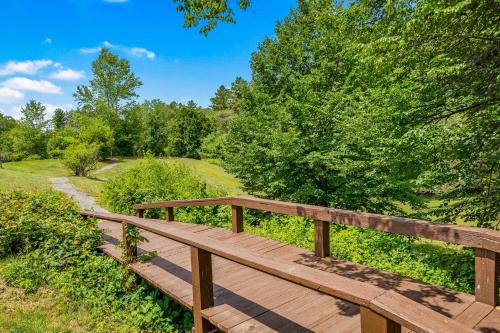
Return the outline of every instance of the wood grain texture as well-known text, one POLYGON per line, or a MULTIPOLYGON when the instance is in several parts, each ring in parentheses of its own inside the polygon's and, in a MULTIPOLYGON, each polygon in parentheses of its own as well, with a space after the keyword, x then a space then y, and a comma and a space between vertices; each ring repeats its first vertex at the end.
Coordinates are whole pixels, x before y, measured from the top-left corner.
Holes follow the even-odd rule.
POLYGON ((475 268, 476 272, 475 277, 475 289, 476 301, 484 303, 492 306, 496 306, 498 302, 498 296, 499 286, 498 277, 499 273, 498 258, 498 254, 488 250, 476 248, 475 251, 475 268))
POLYGON ((360 307, 361 325, 361 333, 401 333, 401 326, 393 321, 382 316, 368 308, 364 307, 360 307))
POLYGON ((243 232, 243 208, 240 206, 234 206, 233 204, 232 209, 232 229, 233 233, 238 233, 243 232))
POLYGON ((134 209, 213 205, 231 205, 277 213, 304 217, 310 219, 371 229, 387 232, 435 240, 477 248, 481 248, 500 253, 500 232, 486 229, 453 225, 439 224, 426 221, 366 213, 360 213, 346 210, 294 203, 250 197, 238 196, 236 197, 216 198, 185 200, 180 200, 134 205, 134 209))
POLYGON ((208 333, 212 327, 209 321, 208 321, 202 317, 202 310, 212 307, 214 304, 212 269, 212 263, 211 254, 208 252, 191 246, 191 262, 193 306, 194 328, 195 333, 208 333))
POLYGON ((315 252, 316 256, 323 258, 330 256, 330 232, 329 234, 330 224, 327 222, 315 220, 314 223, 314 230, 315 252))
MULTIPOLYGON (((289 251, 294 256, 301 253, 300 249, 286 249, 278 258, 275 251, 270 252, 273 258, 266 255, 259 255, 238 245, 245 244, 253 246, 264 241, 257 236, 241 233, 228 238, 221 242, 214 242, 213 239, 202 235, 209 230, 197 225, 189 225, 181 226, 181 223, 165 224, 158 220, 144 219, 128 216, 124 221, 150 233, 165 237, 165 241, 173 241, 197 248, 197 251, 204 251, 233 262, 242 267, 254 269, 283 282, 275 282, 278 286, 282 283, 292 283, 327 296, 362 306, 394 322, 408 327, 416 332, 470 332, 469 328, 406 297, 386 289, 358 280, 316 269, 285 260, 289 251), (450 328, 443 331, 445 325, 450 328)), ((270 317, 264 316, 259 307, 254 305, 243 306, 247 302, 253 303, 267 293, 254 291, 243 298, 237 293, 231 295, 232 299, 238 299, 242 308, 260 313, 258 317, 266 321, 265 325, 282 325, 284 320, 291 320, 287 316, 295 317, 297 314, 293 308, 284 307, 282 315, 274 314, 270 317)), ((188 288, 180 288, 173 286, 166 289, 186 303, 190 296, 188 288)), ((166 265, 173 268, 175 273, 185 272, 190 259, 185 259, 176 265, 166 265)), ((161 265, 162 260, 170 261, 179 259, 179 254, 175 253, 166 257, 151 260, 161 265)), ((243 291, 251 280, 234 281, 243 291)), ((327 319, 322 317, 313 323, 319 327, 321 321, 327 319)), ((152 276, 156 279, 161 279, 161 271, 152 276)), ((240 278, 251 275, 248 273, 241 273, 240 278)), ((156 283, 160 286, 171 279, 156 283)), ((312 325, 312 321, 303 325, 312 325)), ((292 324, 285 323, 285 328, 292 324)), ((279 291, 279 287, 271 287, 279 291)), ((306 306, 301 302, 300 307, 306 306)), ((299 327, 299 331, 305 329, 299 327)), ((221 294, 230 295, 224 292, 221 294)), ((140 272, 145 275, 144 271, 140 272)))

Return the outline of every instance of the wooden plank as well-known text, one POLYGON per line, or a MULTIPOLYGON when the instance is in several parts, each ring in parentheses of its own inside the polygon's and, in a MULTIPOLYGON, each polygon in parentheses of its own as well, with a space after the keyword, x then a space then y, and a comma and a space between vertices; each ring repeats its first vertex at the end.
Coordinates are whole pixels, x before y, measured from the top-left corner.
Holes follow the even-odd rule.
POLYGON ((361 327, 361 333, 401 333, 401 325, 400 325, 389 319, 384 317, 368 308, 364 307, 360 307, 361 327))
POLYGON ((202 310, 212 307, 214 305, 213 292, 212 266, 211 253, 195 247, 191 247, 191 260, 192 276, 193 298, 193 306, 194 328, 194 333, 207 333, 211 330, 212 326, 209 321, 202 317, 202 310))
POLYGON ((316 256, 321 257, 321 258, 330 256, 330 235, 329 231, 330 227, 329 223, 324 221, 314 220, 314 230, 315 248, 315 252, 316 256))
POLYGON ((464 311, 459 315, 456 318, 457 321, 469 327, 473 328, 484 318, 492 311, 494 310, 494 307, 480 302, 475 302, 471 305, 464 311))
POLYGON ((166 201, 151 203, 136 204, 132 206, 135 209, 151 209, 171 207, 176 207, 199 206, 222 205, 230 205, 231 198, 209 198, 207 199, 198 199, 178 200, 166 201))
POLYGON ((496 308, 488 314, 475 328, 477 330, 481 332, 488 333, 496 333, 500 332, 500 309, 496 308))
POLYGON ((479 228, 439 224, 426 221, 366 213, 359 213, 351 211, 324 207, 249 197, 236 197, 183 200, 134 205, 135 209, 189 206, 218 205, 229 205, 262 210, 277 213, 300 216, 311 219, 360 227, 436 240, 478 248, 483 248, 500 253, 500 232, 479 228))
POLYGON ((232 209, 232 229, 233 233, 238 233, 243 232, 243 208, 240 206, 234 206, 233 204, 232 209))
POLYGON ((408 303, 409 299, 393 291, 388 291, 371 301, 368 308, 382 316, 395 322, 407 328, 416 332, 466 332, 470 333, 475 331, 450 318, 441 315, 429 308, 415 302, 408 303))
MULTIPOLYGON (((156 220, 142 219, 128 217, 126 222, 137 226, 152 233, 170 238, 177 242, 183 242, 188 245, 192 242, 200 242, 201 246, 205 247, 204 250, 210 252, 215 249, 216 254, 236 262, 243 260, 242 264, 246 265, 248 261, 256 261, 259 263, 253 263, 256 269, 266 272, 269 267, 276 271, 270 273, 281 279, 283 278, 288 279, 287 274, 299 276, 291 282, 300 284, 312 289, 317 289, 321 292, 331 295, 335 295, 339 296, 343 290, 349 294, 355 302, 357 296, 351 295, 352 289, 356 295, 358 290, 362 293, 365 291, 372 292, 370 291, 380 290, 380 295, 375 294, 372 296, 363 295, 361 301, 364 299, 368 302, 366 306, 373 311, 382 312, 388 310, 376 303, 383 300, 382 296, 387 294, 386 290, 375 289, 369 287, 365 288, 366 283, 357 284, 358 281, 349 278, 341 279, 337 275, 321 271, 317 269, 305 267, 304 266, 269 258, 265 256, 256 256, 254 251, 243 250, 238 243, 232 244, 224 244, 214 243, 212 238, 202 236, 203 231, 198 234, 190 231, 177 228, 170 224, 160 223, 156 220), (233 260, 232 255, 238 255, 237 260, 233 260), (334 289, 329 290, 330 287, 334 289)), ((436 324, 439 321, 451 319, 438 315, 433 311, 425 308, 430 312, 426 314, 426 323, 420 323, 415 331, 422 332, 436 324)), ((185 272, 189 273, 189 262, 185 260, 186 256, 182 254, 179 258, 176 254, 166 252, 165 255, 171 259, 176 261, 181 258, 180 264, 185 267, 177 268, 176 274, 180 272, 185 272)), ((394 309, 394 305, 386 301, 382 304, 392 312, 396 319, 391 318, 384 313, 383 314, 392 320, 397 320, 404 321, 409 320, 408 314, 404 312, 400 313, 394 309)), ((150 266, 146 271, 148 280, 152 278, 163 283, 168 283, 169 279, 161 279, 165 274, 158 270, 153 270, 150 266)), ((184 295, 181 301, 190 304, 186 300, 190 297, 189 288, 175 288, 173 285, 169 290, 173 294, 181 293, 184 295)), ((399 305, 403 304, 402 308, 412 309, 416 306, 424 307, 415 303, 403 296, 399 295, 403 300, 399 299, 399 305)), ((250 280, 245 281, 243 273, 234 285, 239 288, 246 289, 246 285, 251 284, 250 280)), ((224 286, 232 280, 222 275, 222 279, 217 282, 224 286)), ((153 246, 161 246, 162 242, 155 238, 153 246)), ((115 238, 120 229, 112 228, 115 238)), ((225 269, 231 271, 230 265, 221 265, 225 269)), ((245 234, 237 234, 236 239, 241 238, 245 234)), ((451 327, 455 329, 456 322, 452 321, 451 327)), ((281 253, 281 257, 286 257, 287 251, 281 253)), ((232 264, 236 266, 232 272, 238 271, 237 264, 232 264)), ((439 293, 435 293, 435 298, 440 298, 439 293)), ((352 324, 345 323, 346 327, 352 327, 352 324)), ((460 326, 455 332, 463 331, 460 326)), ((307 252, 307 251, 297 248, 297 251, 307 252)), ((142 274, 145 274, 145 270, 141 266, 142 274)), ((246 238, 247 242, 251 243, 250 238, 246 238)), ((161 290, 168 289, 163 286, 161 290)), ((252 297, 257 297, 257 295, 249 295, 252 297)), ((209 230, 205 232, 213 232, 213 230, 209 230)), ((282 281, 280 284, 289 282, 282 281)), ((269 255, 273 255, 272 250, 269 255)), ((293 254, 293 249, 290 249, 293 254)))
POLYGON ((499 273, 498 258, 498 254, 488 250, 476 248, 475 251, 475 295, 476 301, 484 303, 492 306, 496 306, 498 302, 498 296, 499 286, 498 277, 499 273))

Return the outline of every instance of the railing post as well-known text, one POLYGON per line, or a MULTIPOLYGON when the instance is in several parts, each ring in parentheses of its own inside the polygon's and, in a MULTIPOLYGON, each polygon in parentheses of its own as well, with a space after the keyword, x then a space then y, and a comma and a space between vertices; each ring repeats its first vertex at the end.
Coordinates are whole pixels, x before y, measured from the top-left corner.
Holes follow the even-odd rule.
POLYGON ((203 310, 214 306, 213 291, 212 266, 211 257, 211 253, 195 247, 191 247, 192 284, 193 292, 193 301, 194 333, 207 333, 212 327, 209 321, 203 318, 201 312, 203 310))
POLYGON ((131 244, 129 241, 127 233, 129 226, 127 222, 123 221, 122 222, 122 235, 123 255, 123 259, 124 257, 126 263, 130 262, 135 260, 137 256, 137 245, 135 244, 131 244))
POLYGON ((328 222, 315 220, 314 225, 315 255, 319 257, 326 257, 330 256, 330 235, 329 231, 330 225, 328 222))
POLYGON ((498 280, 499 274, 498 255, 497 253, 486 249, 476 248, 475 251, 475 298, 477 302, 481 302, 492 306, 496 306, 498 302, 498 298, 499 284, 498 280))
POLYGON ((166 210, 166 221, 174 221, 174 207, 167 207, 166 210))
POLYGON ((361 333, 401 333, 401 325, 389 319, 384 317, 373 311, 368 308, 362 306, 360 307, 361 327, 361 333))
POLYGON ((143 218, 144 213, 144 209, 137 209, 136 212, 137 217, 142 218, 143 218))
POLYGON ((240 206, 236 206, 232 205, 232 229, 233 233, 238 233, 243 232, 243 207, 240 206))

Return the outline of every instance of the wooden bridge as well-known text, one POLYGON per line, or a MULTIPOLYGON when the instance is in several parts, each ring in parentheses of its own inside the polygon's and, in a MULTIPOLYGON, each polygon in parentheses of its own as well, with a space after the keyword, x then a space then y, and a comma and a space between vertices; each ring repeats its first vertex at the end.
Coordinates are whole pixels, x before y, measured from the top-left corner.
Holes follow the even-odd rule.
POLYGON ((500 250, 500 232, 477 228, 435 224, 431 222, 372 214, 366 214, 330 208, 259 199, 251 197, 232 197, 226 198, 170 201, 134 205, 138 217, 117 214, 86 211, 81 213, 83 217, 93 217, 104 220, 98 224, 104 230, 102 251, 120 261, 127 257, 128 267, 163 292, 193 312, 195 332, 209 332, 216 329, 226 332, 362 332, 368 333, 423 332, 500 332, 500 310, 496 308, 498 297, 498 254, 500 250), (475 296, 420 282, 350 262, 329 257, 329 223, 342 224, 464 245, 475 249, 476 287, 475 296), (305 217, 315 221, 315 252, 243 232, 243 208, 305 217), (232 205, 232 230, 174 221, 174 207, 208 205, 232 205), (166 209, 166 220, 142 218, 145 209, 166 209), (134 245, 130 238, 130 226, 135 226, 148 241, 134 245), (155 250, 157 255, 146 263, 133 259, 142 252, 155 250))

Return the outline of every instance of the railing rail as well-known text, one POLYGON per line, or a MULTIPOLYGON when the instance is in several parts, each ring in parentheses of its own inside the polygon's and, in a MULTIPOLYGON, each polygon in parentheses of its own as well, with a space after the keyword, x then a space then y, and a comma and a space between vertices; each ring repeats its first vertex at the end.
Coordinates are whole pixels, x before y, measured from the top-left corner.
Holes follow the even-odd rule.
MULTIPOLYGON (((94 212, 82 212, 82 216, 99 218, 117 222, 121 220, 124 230, 129 224, 133 226, 187 245, 191 247, 191 255, 193 298, 193 311, 195 326, 195 332, 209 332, 211 324, 203 316, 203 310, 214 306, 211 256, 215 255, 288 281, 355 304, 360 306, 362 332, 400 332, 402 326, 417 332, 474 332, 473 330, 412 300, 393 291, 388 291, 376 286, 294 263, 255 254, 247 250, 222 243, 215 243, 212 239, 183 230, 156 220, 123 215, 119 216, 110 214, 94 212)), ((128 253, 136 252, 136 249, 123 249, 128 253)), ((123 244, 128 244, 125 232, 123 244)))
POLYGON ((282 214, 305 217, 315 221, 315 252, 318 257, 329 257, 329 223, 333 223, 353 226, 397 234, 411 236, 461 245, 475 249, 475 293, 477 301, 495 306, 498 304, 499 278, 498 252, 500 254, 500 232, 498 231, 481 228, 434 223, 427 221, 367 213, 363 213, 333 208, 263 199, 254 197, 238 196, 232 197, 168 201, 133 205, 133 208, 141 215, 145 209, 167 209, 167 220, 172 221, 174 217, 174 207, 218 205, 232 205, 232 232, 243 232, 243 208, 248 208, 282 214))

